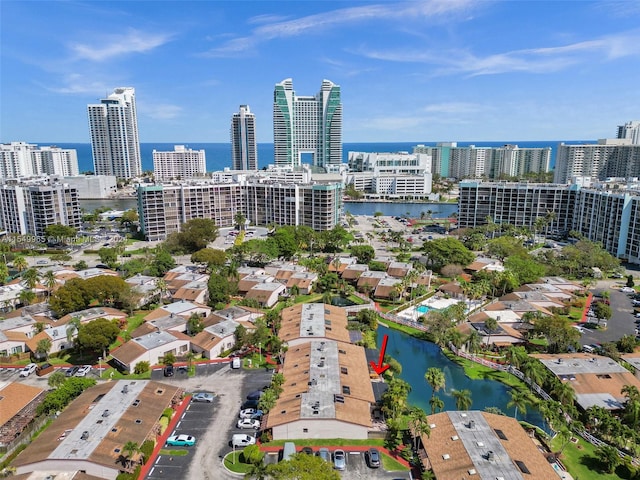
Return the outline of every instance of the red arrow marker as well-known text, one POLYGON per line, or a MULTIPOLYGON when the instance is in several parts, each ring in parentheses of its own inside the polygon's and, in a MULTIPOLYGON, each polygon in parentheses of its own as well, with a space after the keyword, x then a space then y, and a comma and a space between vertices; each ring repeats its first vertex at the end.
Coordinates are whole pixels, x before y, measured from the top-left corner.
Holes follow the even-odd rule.
POLYGON ((380 352, 379 361, 377 365, 372 361, 369 362, 373 370, 379 375, 391 367, 388 365, 383 365, 384 355, 385 355, 386 347, 388 339, 388 335, 384 334, 383 340, 380 352))

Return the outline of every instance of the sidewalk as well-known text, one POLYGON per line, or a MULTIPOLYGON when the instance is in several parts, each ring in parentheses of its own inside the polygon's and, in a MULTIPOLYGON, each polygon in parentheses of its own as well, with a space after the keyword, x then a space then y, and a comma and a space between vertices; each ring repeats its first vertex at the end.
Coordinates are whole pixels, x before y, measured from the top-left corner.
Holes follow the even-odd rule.
POLYGON ((173 416, 168 426, 163 434, 156 437, 156 445, 151 456, 143 466, 142 466, 138 480, 143 480, 148 474, 153 467, 161 449, 164 448, 167 439, 173 431, 184 413, 191 400, 191 396, 186 396, 177 407, 173 416))

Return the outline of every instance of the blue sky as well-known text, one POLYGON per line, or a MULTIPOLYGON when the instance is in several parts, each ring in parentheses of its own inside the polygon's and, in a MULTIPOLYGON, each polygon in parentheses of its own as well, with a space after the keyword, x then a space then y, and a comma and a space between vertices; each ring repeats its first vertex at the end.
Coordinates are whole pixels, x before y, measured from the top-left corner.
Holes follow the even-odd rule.
POLYGON ((613 2, 554 2, 441 0, 420 2, 244 1, 134 1, 2 1, 0 5, 0 141, 57 142, 89 142, 86 107, 120 86, 136 87, 140 142, 228 142, 230 118, 240 104, 248 104, 256 115, 259 142, 272 142, 272 101, 274 84, 290 77, 298 95, 315 95, 326 77, 342 87, 344 142, 554 140, 614 137, 616 125, 640 118, 640 1, 613 2))

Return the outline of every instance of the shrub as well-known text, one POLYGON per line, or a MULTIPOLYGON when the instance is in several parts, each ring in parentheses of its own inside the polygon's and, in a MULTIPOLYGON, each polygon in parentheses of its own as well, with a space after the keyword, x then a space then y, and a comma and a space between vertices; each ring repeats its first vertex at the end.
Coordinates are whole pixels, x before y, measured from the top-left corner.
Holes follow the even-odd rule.
POLYGON ((145 440, 142 444, 140 448, 140 452, 142 453, 144 459, 143 462, 144 464, 150 458, 153 452, 155 446, 155 442, 152 440, 145 440))
POLYGON ((134 372, 136 374, 141 374, 146 372, 150 370, 150 365, 148 361, 140 361, 135 365, 134 372))
POLYGON ((172 408, 166 408, 163 412, 162 416, 167 418, 170 419, 172 418, 174 412, 172 408))

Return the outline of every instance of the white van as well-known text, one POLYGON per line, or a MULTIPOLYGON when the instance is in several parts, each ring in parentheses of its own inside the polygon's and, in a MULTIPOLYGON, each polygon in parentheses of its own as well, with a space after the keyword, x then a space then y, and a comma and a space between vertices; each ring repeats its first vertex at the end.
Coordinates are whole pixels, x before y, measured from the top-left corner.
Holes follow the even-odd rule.
POLYGON ((242 368, 241 367, 241 360, 239 357, 235 357, 232 359, 231 368, 236 369, 242 368))
POLYGON ((256 443, 256 438, 252 436, 245 434, 233 434, 231 442, 232 447, 237 448, 242 448, 248 445, 252 445, 256 443))

